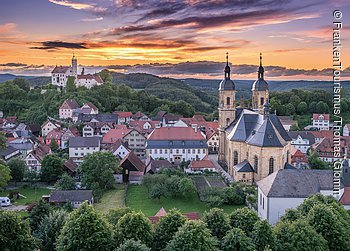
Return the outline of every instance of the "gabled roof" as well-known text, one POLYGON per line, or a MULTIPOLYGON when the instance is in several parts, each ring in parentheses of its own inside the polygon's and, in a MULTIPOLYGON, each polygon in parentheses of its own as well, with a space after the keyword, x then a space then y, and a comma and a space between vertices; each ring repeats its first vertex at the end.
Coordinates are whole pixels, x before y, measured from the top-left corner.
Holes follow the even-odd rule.
POLYGON ((127 155, 121 160, 120 165, 121 166, 123 166, 126 161, 128 161, 140 172, 144 172, 146 167, 145 163, 140 160, 134 153, 133 151, 130 151, 128 155, 127 155))
POLYGON ((233 166, 236 171, 239 172, 254 172, 254 169, 253 168, 247 160, 244 160, 243 162, 236 164, 238 165, 233 166))
POLYGON ((100 138, 98 137, 73 137, 69 138, 69 148, 78 147, 99 147, 100 145, 100 138))
POLYGON ((60 140, 63 134, 63 133, 60 128, 56 128, 52 130, 47 134, 46 139, 53 139, 60 140))
POLYGON ((72 99, 68 99, 64 101, 61 106, 60 109, 64 109, 65 104, 67 106, 68 106, 69 109, 75 109, 79 108, 79 105, 76 100, 72 99))
POLYGON ((56 66, 51 73, 66 73, 70 68, 69 66, 56 66))
POLYGON ((123 128, 121 129, 111 129, 103 136, 102 141, 103 144, 112 144, 116 143, 119 139, 122 139, 130 133, 134 129, 123 128))
POLYGON ((130 150, 128 148, 126 143, 125 143, 120 139, 118 139, 113 145, 111 149, 112 153, 114 153, 116 151, 122 146, 128 150, 129 152, 130 150))
POLYGON ((215 168, 215 167, 214 163, 210 160, 208 159, 204 159, 202 160, 195 160, 191 161, 190 166, 189 164, 189 168, 195 169, 210 168, 215 168))
POLYGON ((89 201, 93 199, 92 190, 55 190, 51 192, 51 193, 49 201, 51 203, 56 203, 75 202, 80 202, 89 201))
POLYGON ((87 106, 88 107, 93 109, 94 110, 98 110, 98 108, 91 102, 86 102, 82 107, 82 108, 87 106))
POLYGON ((6 157, 17 152, 18 150, 11 146, 7 146, 5 149, 1 149, 0 152, 0 156, 2 159, 6 159, 6 157))
POLYGON ((330 116, 329 118, 329 114, 318 114, 314 113, 313 116, 313 120, 320 120, 320 116, 323 116, 323 120, 329 120, 330 116))
POLYGON ((77 78, 80 79, 90 80, 94 80, 99 83, 103 83, 103 81, 100 76, 99 74, 85 74, 83 75, 78 75, 77 78))
POLYGON ((189 127, 162 127, 160 128, 155 128, 152 133, 148 136, 148 140, 185 140, 183 141, 190 140, 205 140, 205 138, 202 133, 198 130, 196 131, 193 129, 189 127))
POLYGON ((333 190, 333 170, 316 170, 294 169, 283 169, 275 172, 271 174, 265 178, 257 182, 258 186, 265 195, 269 197, 280 197, 289 198, 293 197, 298 198, 305 198, 322 190, 333 190))
POLYGON ((84 114, 80 113, 78 116, 78 120, 82 122, 90 122, 93 120, 95 120, 99 122, 104 122, 117 123, 118 117, 116 114, 84 114))
POLYGON ((64 162, 64 167, 65 167, 70 171, 73 173, 75 173, 77 168, 77 164, 74 162, 72 158, 70 158, 64 162))
POLYGON ((306 139, 309 140, 310 145, 314 144, 315 142, 315 138, 314 134, 309 131, 289 131, 288 133, 290 137, 294 140, 298 138, 299 135, 302 139, 306 139))
POLYGON ((132 112, 117 111, 112 113, 119 115, 118 116, 118 118, 131 118, 133 116, 132 112))

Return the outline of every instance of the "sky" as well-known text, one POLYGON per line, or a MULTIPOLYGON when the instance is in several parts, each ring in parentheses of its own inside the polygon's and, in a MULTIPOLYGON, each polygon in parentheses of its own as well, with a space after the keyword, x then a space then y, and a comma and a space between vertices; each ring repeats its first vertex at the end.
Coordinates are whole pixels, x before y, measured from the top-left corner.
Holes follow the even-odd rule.
POLYGON ((127 73, 142 72, 178 78, 222 78, 226 55, 228 51, 233 79, 256 79, 260 53, 262 53, 266 79, 277 80, 332 80, 332 63, 333 11, 337 9, 343 13, 341 35, 341 57, 344 79, 350 79, 350 1, 342 0, 171 0, 0 0, 0 73, 8 73, 24 75, 49 75, 55 65, 70 65, 73 51, 78 59, 78 63, 88 71, 93 72, 106 68, 112 71, 127 73))

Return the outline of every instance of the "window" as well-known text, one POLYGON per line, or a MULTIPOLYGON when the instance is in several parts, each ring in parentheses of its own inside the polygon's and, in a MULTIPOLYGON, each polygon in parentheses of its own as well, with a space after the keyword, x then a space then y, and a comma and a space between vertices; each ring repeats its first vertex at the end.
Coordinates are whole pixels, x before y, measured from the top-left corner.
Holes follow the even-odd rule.
POLYGON ((226 125, 229 125, 230 121, 230 119, 228 117, 226 120, 226 125))
POLYGON ((289 157, 290 153, 289 150, 287 151, 286 162, 289 163, 289 157))
POLYGON ((238 163, 238 152, 236 151, 234 151, 233 156, 233 165, 237 165, 238 163))
POLYGON ((246 178, 246 174, 244 174, 242 176, 244 180, 246 178))
POLYGON ((262 96, 260 99, 260 105, 264 105, 264 98, 262 96))
POLYGON ((269 160, 269 174, 273 173, 274 171, 274 159, 271 157, 269 160))
POLYGON ((263 196, 263 201, 262 206, 264 210, 264 198, 263 196))
POLYGON ((226 104, 229 105, 230 105, 230 97, 227 97, 226 100, 226 104))
POLYGON ((254 157, 254 169, 257 174, 258 172, 258 157, 256 154, 254 157))

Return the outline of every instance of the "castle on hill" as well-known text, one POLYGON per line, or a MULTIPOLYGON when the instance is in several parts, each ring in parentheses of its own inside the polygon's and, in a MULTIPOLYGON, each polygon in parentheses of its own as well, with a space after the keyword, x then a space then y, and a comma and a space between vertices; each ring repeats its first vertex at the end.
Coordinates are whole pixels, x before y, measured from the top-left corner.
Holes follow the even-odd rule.
POLYGON ((97 85, 101 85, 103 84, 103 80, 101 79, 100 75, 96 73, 94 74, 85 74, 84 71, 84 67, 82 70, 81 74, 78 74, 78 66, 77 59, 74 54, 73 54, 71 66, 56 66, 51 73, 52 83, 52 85, 54 85, 61 89, 66 87, 69 76, 74 77, 75 81, 75 85, 78 87, 83 86, 87 88, 90 88, 97 85))
POLYGON ((270 114, 269 93, 269 86, 264 77, 264 68, 262 65, 262 57, 260 53, 260 65, 258 69, 258 79, 252 84, 252 102, 250 107, 244 107, 243 101, 239 107, 236 107, 236 91, 235 84, 230 77, 231 72, 227 55, 227 61, 224 73, 225 75, 219 86, 219 136, 220 140, 219 153, 219 161, 227 165, 229 174, 237 181, 252 184, 266 177, 280 169, 291 168, 290 162, 291 140, 276 114, 270 114))

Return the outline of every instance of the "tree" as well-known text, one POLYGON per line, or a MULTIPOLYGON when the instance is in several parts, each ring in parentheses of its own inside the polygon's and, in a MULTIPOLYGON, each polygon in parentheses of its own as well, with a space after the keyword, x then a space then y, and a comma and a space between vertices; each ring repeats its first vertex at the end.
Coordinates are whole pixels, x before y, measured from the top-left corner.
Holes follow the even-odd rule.
POLYGON ((295 107, 299 106, 297 105, 300 104, 301 100, 299 97, 299 96, 296 95, 292 95, 289 100, 289 104, 290 103, 295 107))
POLYGON ((293 104, 289 103, 286 105, 286 115, 291 115, 295 114, 295 106, 293 104))
POLYGON ((57 152, 59 150, 59 146, 56 140, 54 139, 52 139, 50 143, 50 148, 52 152, 57 152))
POLYGON ((251 238, 246 235, 243 230, 242 230, 238 228, 233 228, 225 235, 222 242, 221 249, 223 251, 233 251, 231 250, 240 251, 255 251, 255 246, 251 238))
POLYGON ((1 250, 19 250, 17 251, 24 250, 35 250, 35 241, 31 234, 30 228, 27 220, 22 220, 21 216, 17 213, 3 210, 0 210, 0 244, 1 250))
POLYGON ((319 101, 316 105, 316 112, 321 114, 323 113, 327 113, 329 112, 329 108, 327 104, 325 102, 321 101, 319 101))
POLYGON ((60 232, 68 217, 68 215, 67 211, 60 209, 58 210, 52 211, 49 215, 45 216, 40 223, 37 229, 34 233, 34 235, 40 242, 40 250, 44 251, 48 251, 55 250, 55 244, 60 232))
POLYGON ((75 77, 73 76, 68 76, 66 87, 66 92, 69 93, 75 92, 77 89, 75 83, 75 77))
POLYGON ((98 197, 102 196, 102 192, 113 187, 115 180, 114 182, 113 172, 117 169, 118 165, 118 161, 112 153, 108 152, 96 152, 85 157, 83 162, 80 166, 80 173, 82 177, 82 184, 88 188, 93 190, 94 194, 98 197))
POLYGON ((139 240, 145 244, 151 244, 152 235, 151 224, 150 220, 141 212, 130 212, 121 217, 118 222, 116 226, 116 241, 120 244, 124 242, 129 239, 139 240))
POLYGON ((89 250, 91 251, 96 250, 105 251, 113 249, 113 242, 112 237, 113 233, 111 225, 107 222, 105 218, 97 212, 96 212, 94 208, 85 201, 78 209, 72 212, 67 220, 64 225, 57 240, 56 247, 57 251, 80 250, 89 250))
POLYGON ((40 174, 35 171, 27 170, 25 170, 24 176, 24 180, 28 181, 29 183, 30 181, 30 185, 31 187, 33 183, 38 181, 39 179, 40 181, 40 174))
POLYGON ((0 191, 6 184, 7 186, 8 181, 10 181, 12 177, 10 173, 11 173, 11 171, 7 166, 0 163, 0 191))
POLYGON ((318 153, 315 151, 308 156, 308 162, 310 169, 319 169, 323 170, 325 169, 329 169, 329 168, 328 164, 320 159, 318 153))
POLYGON ((117 247, 117 251, 150 251, 150 249, 144 244, 139 241, 136 241, 132 239, 128 240, 126 240, 118 249, 117 247))
POLYGON ((297 124, 292 124, 290 128, 290 131, 298 131, 300 129, 297 124))
POLYGON ((30 90, 30 86, 29 84, 25 79, 21 78, 16 78, 13 80, 13 84, 18 86, 18 87, 26 92, 29 92, 30 90))
POLYGON ((285 213, 281 218, 280 220, 283 221, 295 221, 303 217, 301 213, 300 214, 300 210, 296 209, 287 209, 285 213))
POLYGON ((309 106, 309 112, 314 113, 316 112, 316 108, 317 102, 314 101, 310 103, 309 106))
POLYGON ((42 162, 41 174, 41 178, 43 181, 51 183, 52 182, 56 182, 63 173, 64 172, 63 165, 63 160, 57 156, 52 154, 47 154, 44 158, 42 162))
POLYGON ((0 150, 3 149, 7 148, 6 147, 7 138, 6 137, 4 133, 0 132, 0 150))
POLYGON ((231 227, 235 228, 239 228, 243 230, 246 234, 250 234, 252 231, 256 222, 260 220, 259 217, 256 212, 246 207, 242 208, 240 208, 234 211, 230 214, 230 223, 231 227))
POLYGON ((110 72, 106 69, 105 69, 103 70, 99 73, 99 74, 104 83, 112 83, 113 79, 113 78, 110 72))
POLYGON ((124 215, 128 213, 133 212, 133 210, 131 208, 127 207, 119 207, 121 208, 117 208, 109 210, 108 214, 106 215, 108 222, 112 224, 113 225, 117 225, 118 222, 120 218, 124 216, 124 215))
POLYGON ((274 233, 273 233, 271 225, 265 220, 260 220, 262 221, 257 221, 254 225, 254 227, 251 235, 257 251, 263 251, 267 248, 269 248, 273 250, 275 250, 275 245, 276 241, 274 233))
POLYGON ((167 245, 181 226, 186 222, 186 219, 179 211, 175 209, 171 209, 166 216, 160 218, 160 220, 156 226, 153 241, 153 249, 156 250, 163 250, 167 245))
POLYGON ((188 178, 185 177, 181 178, 178 185, 179 191, 179 192, 182 196, 183 197, 190 197, 195 194, 196 190, 193 179, 188 178))
POLYGON ((154 184, 156 185, 152 186, 151 191, 150 189, 149 197, 153 199, 158 199, 159 201, 162 196, 165 196, 166 192, 167 192, 165 187, 160 184, 154 184))
POLYGON ((293 222, 285 221, 287 222, 280 222, 274 227, 273 231, 276 236, 276 244, 277 250, 299 251, 308 250, 312 247, 312 250, 326 251, 330 249, 328 249, 326 240, 319 234, 306 222, 302 220, 298 220, 293 222))
POLYGON ((307 103, 303 101, 301 102, 297 105, 297 112, 300 114, 306 114, 308 109, 307 103))
POLYGON ((10 159, 7 164, 11 171, 12 180, 15 181, 21 181, 23 180, 26 167, 26 165, 24 161, 20 159, 16 158, 12 158, 14 159, 10 159))
POLYGON ((219 240, 223 238, 226 234, 230 228, 229 221, 227 216, 222 209, 214 208, 213 208, 208 211, 205 212, 203 216, 203 222, 206 223, 207 227, 211 232, 213 236, 216 236, 219 240))
POLYGON ((75 181, 73 177, 72 177, 66 173, 64 173, 56 183, 55 186, 57 189, 64 190, 74 190, 76 187, 75 181))
POLYGON ((48 215, 51 211, 50 205, 42 200, 40 200, 32 209, 29 215, 30 225, 33 231, 37 230, 38 227, 43 218, 48 215))
POLYGON ((218 250, 217 246, 218 246, 217 240, 212 236, 209 229, 207 229, 204 223, 200 221, 188 221, 181 227, 179 229, 174 236, 174 237, 169 243, 166 248, 167 251, 189 250, 206 251, 213 251, 218 250))

